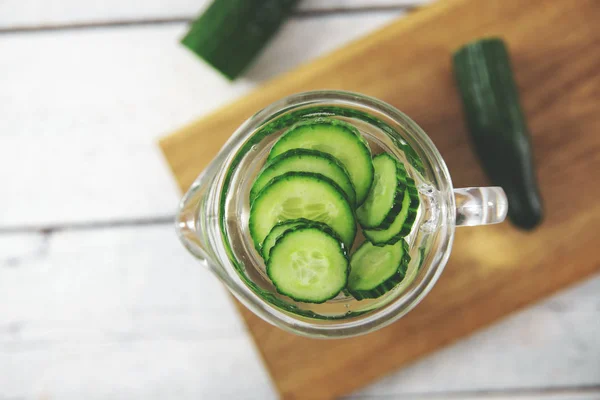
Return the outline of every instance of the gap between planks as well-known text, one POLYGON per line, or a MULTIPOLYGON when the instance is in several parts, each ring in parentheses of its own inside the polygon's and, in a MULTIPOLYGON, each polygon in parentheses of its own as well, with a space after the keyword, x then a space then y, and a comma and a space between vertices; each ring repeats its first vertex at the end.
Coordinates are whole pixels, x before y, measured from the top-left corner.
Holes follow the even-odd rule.
POLYGON ((102 221, 91 221, 62 224, 52 224, 36 226, 12 226, 0 227, 0 235, 21 234, 35 234, 50 235, 58 232, 67 231, 80 231, 129 227, 137 227, 175 224, 175 215, 165 215, 148 218, 141 218, 125 219, 102 221))
MULTIPOLYGON (((416 400, 423 399, 431 400, 444 399, 505 399, 509 398, 520 399, 534 399, 553 398, 556 396, 561 396, 566 399, 571 397, 579 399, 579 396, 590 395, 584 399, 600 399, 600 384, 593 385, 570 386, 509 389, 474 390, 472 391, 457 391, 409 393, 402 393, 402 396, 408 398, 416 400)), ((398 395, 351 395, 341 398, 345 400, 386 400, 397 399, 398 395)))
MULTIPOLYGON (((166 25, 188 23, 192 22, 196 16, 187 15, 162 18, 148 18, 113 20, 105 20, 85 22, 78 22, 59 24, 43 24, 39 25, 7 27, 0 27, 0 34, 30 33, 59 31, 82 30, 104 28, 114 28, 133 27, 153 25, 166 25)), ((412 11, 424 5, 425 4, 419 2, 396 5, 364 6, 348 8, 338 7, 296 10, 292 15, 291 18, 314 18, 344 15, 350 15, 389 12, 407 12, 412 11)))

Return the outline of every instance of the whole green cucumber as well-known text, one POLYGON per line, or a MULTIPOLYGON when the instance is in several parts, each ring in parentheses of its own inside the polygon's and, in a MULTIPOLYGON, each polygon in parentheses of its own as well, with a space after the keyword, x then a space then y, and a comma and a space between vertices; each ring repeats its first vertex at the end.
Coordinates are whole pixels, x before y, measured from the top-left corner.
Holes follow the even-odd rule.
POLYGON ((475 149, 485 171, 493 184, 501 186, 507 194, 509 205, 508 215, 514 224, 525 229, 532 229, 542 221, 543 209, 533 161, 533 151, 529 132, 519 100, 518 90, 514 80, 508 51, 503 41, 498 38, 486 38, 469 43, 454 53, 453 60, 455 77, 462 99, 467 123, 475 149))

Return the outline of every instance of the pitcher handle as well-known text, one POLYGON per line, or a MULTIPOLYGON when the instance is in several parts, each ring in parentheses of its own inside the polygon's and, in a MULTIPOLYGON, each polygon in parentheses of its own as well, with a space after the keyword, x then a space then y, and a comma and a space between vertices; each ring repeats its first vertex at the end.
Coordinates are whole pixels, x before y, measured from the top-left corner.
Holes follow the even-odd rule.
POLYGON ((508 201, 504 190, 500 187, 472 187, 464 188, 454 189, 454 193, 456 206, 456 227, 494 224, 503 222, 507 214, 508 208, 508 201))

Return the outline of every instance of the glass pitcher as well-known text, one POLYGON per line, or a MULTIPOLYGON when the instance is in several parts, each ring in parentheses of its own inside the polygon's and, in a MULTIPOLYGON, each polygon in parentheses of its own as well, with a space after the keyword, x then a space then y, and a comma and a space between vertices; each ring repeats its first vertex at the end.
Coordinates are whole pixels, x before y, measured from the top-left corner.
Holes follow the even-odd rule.
MULTIPOLYGON (((214 273, 243 304, 263 319, 285 330, 305 336, 325 338, 347 337, 367 333, 392 323, 414 308, 432 288, 449 258, 456 227, 499 223, 504 220, 508 207, 506 196, 500 187, 487 187, 454 189, 448 170, 439 152, 422 129, 408 117, 391 106, 373 98, 354 93, 337 91, 315 91, 293 95, 272 104, 250 118, 238 128, 214 159, 198 177, 182 199, 177 217, 177 231, 185 247, 207 268, 214 273), (404 279, 393 289, 378 298, 358 301, 345 292, 322 304, 297 302, 277 292, 266 274, 264 261, 255 249, 248 231, 250 187, 266 160, 271 147, 283 132, 298 121, 323 116, 342 120, 355 126, 369 143, 373 154, 387 151, 403 162, 418 188, 420 205, 416 220, 409 235, 405 238, 409 246, 410 261, 404 279)), ((354 249, 364 239, 360 237, 355 240, 354 249)))

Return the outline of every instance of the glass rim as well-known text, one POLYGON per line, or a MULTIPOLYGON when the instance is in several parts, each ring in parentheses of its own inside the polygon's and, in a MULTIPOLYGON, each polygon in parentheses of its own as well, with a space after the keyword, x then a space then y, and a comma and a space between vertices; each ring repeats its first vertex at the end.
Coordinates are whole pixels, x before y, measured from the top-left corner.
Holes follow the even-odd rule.
MULTIPOLYGON (((283 98, 267 106, 249 118, 237 129, 221 151, 229 154, 225 160, 226 165, 236 155, 243 143, 236 144, 236 140, 249 138, 261 127, 289 111, 307 105, 331 102, 336 102, 336 106, 352 105, 357 106, 364 112, 377 112, 400 125, 415 142, 421 157, 426 157, 428 168, 435 178, 444 206, 439 217, 439 226, 435 234, 442 236, 437 246, 428 251, 428 257, 433 254, 433 258, 428 261, 417 274, 415 281, 419 281, 417 285, 402 293, 381 309, 375 309, 357 317, 324 321, 297 315, 279 308, 262 298, 243 282, 235 268, 231 265, 232 274, 225 270, 226 266, 215 266, 211 268, 226 285, 238 300, 263 319, 284 330, 304 336, 326 338, 340 338, 364 334, 383 327, 399 319, 415 307, 430 291, 441 274, 449 257, 453 241, 455 228, 455 202, 451 178, 447 167, 441 155, 427 134, 409 117, 394 107, 380 100, 359 93, 335 90, 320 90, 299 93, 283 98)), ((224 257, 230 263, 231 261, 224 251, 219 251, 219 258, 224 257)), ((218 179, 219 193, 220 197, 223 179, 218 179)))

